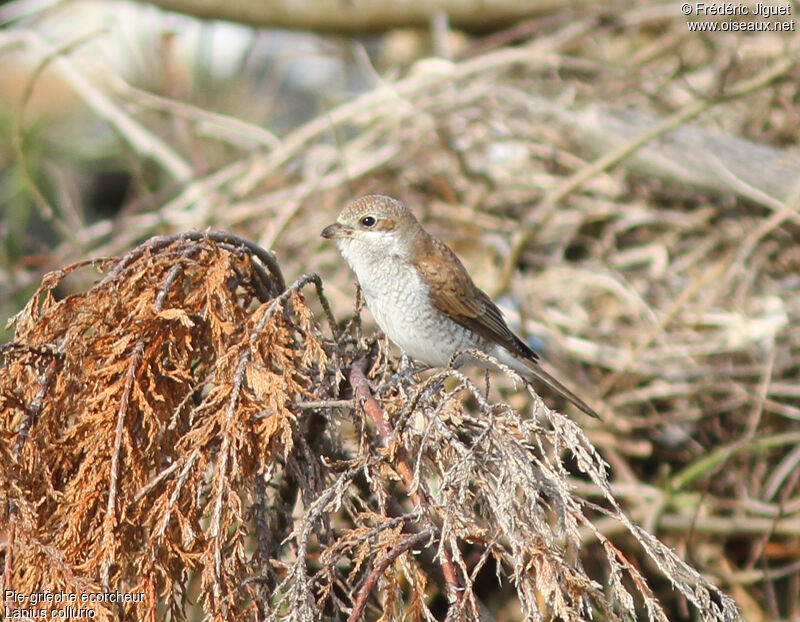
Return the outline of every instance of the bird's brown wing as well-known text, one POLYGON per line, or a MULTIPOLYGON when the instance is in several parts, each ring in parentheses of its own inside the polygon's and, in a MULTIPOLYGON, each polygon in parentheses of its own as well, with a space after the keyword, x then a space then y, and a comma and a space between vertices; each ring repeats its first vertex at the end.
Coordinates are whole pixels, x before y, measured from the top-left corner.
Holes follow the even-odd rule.
POLYGON ((488 296, 475 285, 463 265, 454 253, 444 243, 431 236, 427 251, 416 264, 423 279, 429 286, 431 299, 434 307, 451 318, 459 324, 471 330, 490 342, 500 344, 513 354, 533 362, 539 361, 538 355, 518 338, 508 327, 500 310, 488 296))
POLYGON ((416 263, 423 280, 429 285, 429 293, 434 307, 461 325, 473 331, 491 343, 496 343, 507 349, 510 353, 524 362, 534 376, 571 402, 588 415, 600 419, 599 415, 579 397, 538 365, 539 356, 509 329, 499 309, 489 297, 476 286, 455 254, 443 242, 431 237, 421 258, 416 263))

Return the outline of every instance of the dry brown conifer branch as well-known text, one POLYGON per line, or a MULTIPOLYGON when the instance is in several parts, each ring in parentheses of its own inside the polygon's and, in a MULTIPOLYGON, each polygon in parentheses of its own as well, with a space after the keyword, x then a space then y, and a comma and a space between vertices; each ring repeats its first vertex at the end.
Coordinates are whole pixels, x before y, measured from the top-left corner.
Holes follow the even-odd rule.
MULTIPOLYGON (((192 468, 200 457, 200 452, 197 448, 183 462, 182 467, 169 498, 168 503, 154 535, 155 541, 157 545, 163 537, 170 522, 172 512, 177 505, 179 496, 183 490, 184 485, 192 468)), ((172 464, 180 466, 181 462, 177 461, 172 464)))
POLYGON ((348 622, 357 622, 362 616, 371 592, 378 580, 386 570, 400 555, 414 547, 420 545, 433 537, 433 529, 429 528, 416 534, 408 536, 401 544, 395 546, 374 566, 363 585, 361 587, 350 614, 347 618, 348 622))
POLYGON ((252 349, 275 314, 283 311, 287 301, 309 283, 313 283, 328 316, 332 331, 336 331, 337 327, 329 306, 322 293, 321 281, 317 275, 303 275, 288 288, 270 302, 269 305, 256 323, 254 330, 249 335, 249 344, 243 348, 239 356, 226 409, 225 426, 221 431, 222 439, 217 466, 217 474, 215 479, 218 483, 215 497, 210 534, 213 544, 213 561, 214 567, 213 578, 214 606, 216 610, 221 611, 224 588, 223 566, 221 541, 222 515, 223 501, 228 491, 228 463, 231 457, 230 452, 231 435, 228 429, 237 413, 238 402, 246 381, 246 369, 251 360, 252 349))
MULTIPOLYGON (((222 611, 222 604, 225 579, 223 575, 222 562, 222 547, 221 542, 223 501, 228 491, 228 478, 227 467, 230 456, 231 433, 229 428, 233 419, 237 412, 238 399, 245 381, 245 370, 250 358, 250 348, 244 348, 240 355, 225 413, 225 427, 221 430, 222 440, 215 478, 217 484, 210 533, 212 541, 213 559, 213 593, 214 599, 213 608, 218 616, 222 611)), ((252 341, 257 332, 250 335, 252 341)))
MULTIPOLYGON (((11 347, 3 347, 4 356, 11 350, 26 351, 37 356, 45 356, 50 357, 43 372, 38 375, 38 390, 30 406, 25 408, 26 414, 18 430, 13 450, 13 459, 15 463, 19 461, 21 452, 29 436, 30 430, 37 420, 44 406, 45 399, 52 386, 56 372, 63 359, 63 354, 59 349, 35 347, 26 347, 21 344, 6 344, 11 347)), ((12 586, 11 574, 14 558, 14 550, 17 533, 17 507, 13 500, 9 499, 6 510, 8 525, 8 531, 4 562, 3 583, 0 588, 3 592, 12 586)), ((62 348, 66 342, 65 338, 61 343, 62 348)))
MULTIPOLYGON (((366 363, 363 359, 351 365, 350 376, 350 381, 356 397, 363 401, 363 406, 365 411, 374 423, 385 446, 391 441, 393 432, 383 410, 373 396, 365 372, 366 363)), ((404 449, 400 448, 394 452, 394 465, 411 495, 412 500, 417 506, 425 508, 428 514, 432 512, 427 494, 421 486, 415 484, 414 474, 407 460, 404 449)), ((456 603, 460 601, 463 593, 463 586, 457 574, 451 552, 445 544, 441 542, 442 570, 451 602, 456 603)))
MULTIPOLYGON (((660 598, 666 617, 689 608, 698 619, 725 619, 707 603, 730 603, 694 590, 696 607, 668 583, 698 584, 671 557, 616 515, 621 511, 679 552, 694 550, 690 530, 702 535, 704 555, 693 557, 696 569, 742 597, 752 617, 775 618, 800 609, 799 573, 784 563, 797 533, 798 477, 791 431, 798 419, 798 216, 791 189, 797 176, 797 90, 790 79, 778 80, 661 135, 601 172, 605 158, 683 107, 789 58, 796 62, 796 36, 693 33, 666 7, 647 2, 608 21, 608 9, 558 11, 511 35, 510 47, 485 51, 507 37, 472 42, 470 60, 409 59, 408 67, 368 70, 374 88, 275 138, 253 126, 254 140, 235 138, 247 125, 116 85, 105 99, 125 114, 96 106, 94 118, 110 118, 139 154, 154 135, 195 167, 194 145, 209 145, 204 166, 182 183, 151 178, 148 166, 133 175, 154 193, 118 217, 77 229, 45 260, 59 266, 75 256, 123 254, 148 233, 205 224, 259 233, 289 273, 320 272, 337 311, 350 313, 352 276, 332 246, 309 239, 352 195, 378 191, 401 197, 459 252, 482 287, 493 287, 521 221, 533 222, 535 241, 523 248, 505 305, 525 333, 542 335, 558 367, 574 357, 579 386, 609 387, 605 400, 620 416, 584 429, 614 475, 584 478, 577 464, 597 470, 597 461, 576 431, 500 378, 479 398, 455 374, 440 375, 462 395, 406 378, 384 389, 396 366, 381 345, 346 327, 344 339, 320 340, 327 363, 304 347, 319 337, 301 324, 294 299, 271 318, 241 393, 229 446, 230 498, 222 506, 223 575, 233 577, 227 614, 236 620, 243 602, 266 604, 260 618, 289 618, 267 600, 290 571, 303 522, 299 519, 344 469, 362 469, 317 512, 297 577, 309 621, 350 608, 372 567, 406 536, 393 520, 413 506, 410 491, 425 490, 448 548, 465 557, 465 598, 495 571, 503 577, 498 600, 519 602, 531 618, 588 618, 578 598, 609 619, 655 617, 652 598, 660 598), (367 378, 394 431, 386 451, 366 412, 340 400, 336 411, 328 408, 356 358, 366 355, 372 364, 367 378), (572 502, 628 561, 627 565, 575 516, 572 502), (414 478, 408 492, 393 463, 402 448, 414 478), (314 419, 325 421, 321 442, 303 442, 314 419), (542 199, 565 194, 543 227, 542 199), (554 544, 573 542, 572 557, 561 558, 554 544), (650 581, 656 564, 666 580, 650 581), (754 442, 737 446, 744 429, 754 442), (227 125, 206 133, 208 121, 227 125)), ((134 296, 129 283, 154 293, 180 251, 169 251, 169 260, 137 265, 112 284, 122 305, 95 296, 89 305, 62 304, 60 317, 31 313, 20 339, 30 350, 0 369, 0 458, 15 469, 1 469, 0 500, 18 503, 16 535, 3 551, 16 588, 26 589, 19 567, 40 568, 59 585, 77 586, 83 572, 97 581, 97 518, 103 519, 119 396, 140 323, 125 324, 126 310, 152 309, 152 299, 134 296), (49 360, 32 353, 57 342, 58 322, 77 332, 35 419, 27 418, 49 360), (107 388, 106 404, 80 407, 107 388), (98 387, 85 391, 78 380, 95 378, 98 387)), ((206 549, 225 410, 206 395, 227 400, 238 357, 257 319, 251 312, 280 293, 266 264, 234 244, 218 243, 227 266, 224 283, 203 291, 214 260, 185 281, 192 330, 161 324, 171 348, 154 351, 150 370, 136 379, 144 398, 130 402, 116 480, 117 560, 109 581, 146 582, 154 611, 187 586, 157 578, 197 575, 206 549)), ((432 547, 397 558, 378 582, 385 618, 415 617, 411 602, 447 593, 432 547), (427 589, 413 584, 413 576, 425 576, 427 589)), ((24 264, 4 280, 21 289, 41 278, 24 264)), ((0 46, 27 41, 10 28, 0 46)), ((196 609, 211 610, 208 581, 196 609)), ((424 513, 403 527, 430 526, 424 513)), ((175 172, 162 150, 155 165, 175 172)), ((45 294, 30 309, 51 307, 45 294)), ((78 93, 88 102, 97 89, 78 93)))
MULTIPOLYGON (((45 405, 45 399, 52 387, 59 366, 63 363, 64 351, 67 340, 65 336, 60 341, 58 346, 15 343, 3 345, 4 364, 8 363, 7 357, 12 353, 16 356, 26 353, 38 357, 49 357, 45 370, 37 374, 37 391, 32 400, 30 406, 20 405, 26 414, 17 430, 17 437, 14 443, 12 456, 14 464, 18 462, 32 427, 38 419, 45 405)), ((17 505, 10 497, 5 510, 9 530, 4 562, 3 582, 2 591, 13 587, 11 579, 17 536, 17 505)), ((50 274, 44 281, 23 311, 13 318, 13 324, 25 317, 26 313, 33 311, 40 302, 44 292, 52 289, 69 273, 89 265, 95 266, 102 265, 102 261, 89 260, 80 262, 50 274)))
POLYGON ((386 419, 384 411, 373 396, 367 379, 365 375, 366 361, 362 359, 353 364, 350 371, 350 382, 353 387, 355 396, 360 400, 363 400, 363 407, 366 413, 371 419, 384 443, 388 442, 391 436, 391 427, 386 419))
MULTIPOLYGON (((638 570, 616 546, 598 530, 595 525, 582 514, 578 513, 574 516, 582 523, 596 536, 603 546, 609 561, 614 569, 614 558, 627 572, 637 589, 642 595, 652 618, 663 622, 670 622, 660 604, 653 594, 651 589, 638 570)), ((621 573, 612 572, 611 583, 621 581, 621 573)))
MULTIPOLYGON (((131 395, 136 374, 138 373, 145 347, 145 338, 141 337, 134 348, 125 377, 125 383, 122 397, 117 415, 117 423, 115 428, 110 480, 108 501, 104 523, 103 535, 104 541, 110 538, 116 523, 115 516, 120 454, 124 424, 130 403, 131 395)), ((179 263, 174 266, 165 279, 163 284, 155 299, 154 310, 158 314, 162 309, 168 292, 183 267, 179 263)), ((105 589, 109 590, 109 570, 114 561, 114 553, 112 548, 103 561, 101 573, 102 581, 105 589)), ((193 248, 183 252, 183 258, 188 258, 193 248)))
POLYGON ((300 620, 313 619, 315 612, 311 604, 313 598, 307 572, 308 547, 315 522, 321 519, 328 504, 340 496, 343 492, 360 473, 362 467, 356 467, 341 473, 331 485, 313 501, 303 518, 301 527, 295 529, 292 535, 296 536, 296 543, 297 549, 296 560, 283 580, 275 589, 275 593, 282 596, 281 601, 277 605, 285 604, 295 612, 300 620))
POLYGON ((118 490, 119 463, 125 422, 129 407, 136 374, 141 364, 145 346, 145 338, 140 338, 131 356, 125 376, 125 383, 117 415, 117 420, 114 432, 113 450, 110 471, 109 493, 105 516, 103 522, 103 542, 102 546, 103 554, 101 576, 104 589, 109 590, 109 572, 115 558, 113 545, 108 544, 112 537, 114 529, 117 523, 115 515, 118 490))
MULTIPOLYGON (((131 395, 136 377, 139 371, 146 345, 146 339, 143 335, 138 341, 131 356, 125 376, 125 383, 117 414, 117 420, 114 433, 113 450, 110 471, 109 493, 105 517, 103 523, 103 543, 101 547, 104 552, 104 557, 101 563, 101 580, 106 591, 110 590, 109 577, 110 570, 115 558, 114 546, 107 544, 112 536, 117 523, 116 516, 116 503, 118 491, 119 464, 121 457, 122 440, 125 422, 130 405, 131 395)), ((163 309, 168 293, 183 269, 183 262, 200 250, 191 246, 183 251, 179 260, 167 274, 162 285, 155 298, 153 306, 155 314, 160 313, 163 309)))
POLYGON ((346 399, 344 400, 309 401, 293 403, 292 407, 302 410, 309 409, 317 410, 323 408, 351 408, 355 406, 354 400, 346 399))
MULTIPOLYGON (((5 349, 19 358, 6 360, 2 370, 4 404, 8 405, 10 373, 30 374, 31 369, 49 370, 40 357, 66 338, 71 340, 49 384, 51 396, 41 399, 42 385, 21 384, 27 391, 8 412, 42 410, 39 418, 22 417, 11 444, 21 457, 31 451, 33 459, 20 464, 21 480, 7 499, 9 508, 19 504, 23 531, 9 530, 13 550, 5 549, 4 588, 36 590, 51 584, 26 585, 34 573, 17 573, 50 550, 77 561, 48 566, 53 570, 42 578, 79 591, 87 571, 109 589, 118 589, 120 579, 146 590, 151 613, 169 585, 154 577, 180 576, 167 569, 174 568, 175 525, 183 526, 183 547, 203 544, 205 526, 194 524, 187 502, 198 498, 198 486, 204 486, 202 466, 217 457, 214 467, 225 466, 222 452, 209 451, 202 437, 176 451, 175 438, 213 423, 213 412, 207 408, 196 416, 187 395, 199 396, 199 387, 210 387, 212 400, 220 379, 211 384, 194 374, 214 371, 223 380, 228 370, 224 358, 213 359, 214 351, 208 342, 198 341, 187 351, 184 347, 192 340, 235 335, 220 322, 245 319, 242 309, 255 297, 272 299, 284 288, 276 262, 265 252, 250 253, 256 246, 225 235, 191 234, 149 241, 113 265, 106 261, 107 276, 89 290, 55 302, 47 292, 78 265, 50 274, 16 322, 19 346, 5 349), (43 513, 37 507, 53 495, 33 492, 28 469, 45 463, 44 478, 62 468, 56 462, 76 460, 71 476, 51 483, 59 501, 43 513), (85 540, 92 560, 78 571, 71 566, 82 559, 69 550, 85 540), (38 453, 49 441, 50 429, 70 440, 58 451, 38 453), (150 537, 133 545, 127 530, 136 522, 150 537), (62 521, 59 529, 42 532, 47 542, 34 538, 46 521, 62 521), (135 562, 139 546, 154 548, 149 562, 135 562), (105 479, 80 489, 82 476, 105 473, 105 479), (84 519, 80 513, 97 506, 97 495, 108 494, 99 511, 84 519), (260 253, 270 272, 247 269, 260 253), (230 312, 215 325, 222 328, 214 334, 213 313, 230 312), (37 443, 24 445, 26 424, 37 443), (83 442, 108 429, 103 441, 83 442), (149 516, 151 495, 160 511, 149 516), (133 566, 146 575, 131 581, 133 566), (82 523, 78 537, 68 536, 82 523), (76 501, 68 495, 83 490, 76 501), (160 452, 148 453, 165 442, 160 452), (98 405, 100 395, 109 400, 98 405), (96 385, 104 390, 90 393, 96 385)), ((283 309, 279 323, 321 347, 309 332, 316 330, 302 299, 296 298, 289 309, 283 309)), ((228 467, 217 480, 242 476, 242 458, 231 444, 228 467)), ((215 516, 224 523, 220 533, 230 547, 230 507, 215 516)), ((296 365, 302 353, 284 349, 283 366, 296 365)), ((231 601, 229 610, 236 618, 239 605, 231 601)), ((241 495, 238 482, 228 498, 241 495)), ((260 345, 259 359, 272 351, 260 345)), ((220 498, 211 494, 209 508, 220 498)), ((231 566, 226 559, 226 585, 231 566)), ((258 327, 266 330, 269 318, 258 327)), ((326 370, 320 360, 319 375, 326 370)), ((300 397, 292 393, 287 403, 300 397)), ((227 355, 228 346, 217 351, 227 355)))
POLYGON ((38 382, 39 387, 35 397, 31 405, 27 410, 27 415, 20 426, 18 432, 18 436, 14 446, 13 453, 14 461, 18 460, 23 447, 28 437, 31 426, 35 423, 44 405, 44 400, 52 384, 59 362, 63 358, 63 354, 57 350, 53 351, 40 348, 31 348, 27 350, 34 354, 48 356, 50 359, 43 373, 39 375, 38 382))
MULTIPOLYGON (((322 283, 315 275, 307 275, 254 309, 253 301, 278 290, 276 283, 259 287, 247 248, 204 236, 197 240, 183 238, 154 250, 152 246, 112 268, 116 277, 59 302, 37 301, 18 321, 20 342, 41 348, 67 327, 74 341, 51 388, 55 407, 74 414, 64 419, 45 406, 21 455, 34 452, 30 466, 64 459, 78 475, 88 460, 104 479, 67 482, 83 496, 64 502, 63 481, 50 482, 60 500, 31 488, 32 477, 15 483, 20 507, 15 566, 44 553, 27 535, 44 533, 52 550, 82 562, 69 542, 85 537, 95 559, 103 559, 94 539, 116 520, 105 544, 114 547, 114 562, 107 574, 110 589, 125 581, 148 592, 149 604, 117 614, 140 614, 173 599, 178 585, 158 578, 198 572, 204 611, 228 619, 243 619, 257 607, 262 616, 313 622, 331 608, 361 616, 379 584, 386 614, 424 612, 426 599, 436 593, 450 597, 449 618, 479 617, 477 572, 498 571, 514 588, 527 616, 582 616, 593 605, 613 617, 649 608, 652 619, 660 620, 654 594, 611 549, 598 547, 602 578, 617 581, 604 593, 596 569, 584 571, 578 526, 587 507, 571 488, 563 457, 568 454, 599 490, 605 514, 624 524, 668 577, 711 620, 734 620, 735 608, 722 596, 723 609, 710 613, 702 608, 716 593, 677 561, 674 555, 627 519, 612 494, 603 462, 576 423, 546 409, 532 392, 532 417, 488 396, 461 370, 445 369, 422 381, 398 370, 377 339, 338 335, 330 309, 324 312, 336 338, 325 342, 300 290, 312 283, 322 300, 322 283), (81 393, 85 368, 110 398, 86 416, 81 409, 93 396, 81 393), (330 405, 352 410, 358 437, 341 439, 340 418, 328 416, 330 405), (100 511, 87 518, 81 511, 93 491, 108 495, 116 487, 113 509, 102 495, 100 511), (414 546, 416 524, 437 545, 411 555, 400 555, 414 546), (333 402, 348 371, 355 400, 333 402), (46 529, 71 523, 86 524, 64 540, 46 529), (54 443, 50 431, 69 438, 57 452, 38 452, 54 443), (371 376, 383 382, 376 399, 364 368, 369 361, 371 376), (298 503, 305 509, 300 518, 291 516, 298 503), (104 434, 105 446, 95 440, 94 430, 104 434), (74 432, 71 421, 89 425, 74 432), (131 359, 141 359, 132 374, 131 359), (456 381, 447 391, 441 381, 456 381)), ((60 580, 74 590, 83 576, 77 571, 60 580)), ((96 581, 105 569, 101 562, 88 572, 96 581)), ((30 367, 2 368, 24 378, 30 367)), ((35 384, 23 400, 31 404, 38 389, 35 384)), ((26 576, 9 575, 23 589, 26 576)))
POLYGON ((286 289, 284 278, 278 262, 273 255, 248 239, 230 233, 209 231, 210 232, 184 232, 175 234, 152 237, 129 252, 112 267, 100 284, 116 278, 133 262, 140 258, 146 251, 154 252, 165 248, 179 240, 188 240, 198 242, 206 238, 216 242, 246 249, 263 263, 270 271, 272 278, 264 278, 265 284, 275 284, 269 286, 274 290, 273 295, 278 295, 286 289))
POLYGON ((182 466, 182 462, 177 461, 172 463, 167 467, 161 471, 139 490, 133 498, 134 503, 138 502, 155 488, 162 482, 171 476, 178 468, 182 466))

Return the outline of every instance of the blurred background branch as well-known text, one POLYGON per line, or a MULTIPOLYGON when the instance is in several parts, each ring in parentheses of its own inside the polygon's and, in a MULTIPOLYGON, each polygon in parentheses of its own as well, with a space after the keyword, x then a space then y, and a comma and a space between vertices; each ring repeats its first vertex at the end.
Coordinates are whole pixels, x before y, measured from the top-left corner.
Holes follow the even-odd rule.
POLYGON ((574 0, 567 4, 550 0, 523 2, 516 0, 494 0, 490 3, 480 0, 352 0, 346 3, 335 0, 317 0, 312 5, 285 0, 270 0, 221 2, 217 0, 156 0, 151 3, 166 9, 206 19, 221 19, 234 21, 253 26, 309 30, 325 33, 339 34, 381 31, 397 28, 428 27, 432 16, 438 14, 446 15, 453 27, 472 32, 489 32, 508 27, 525 18, 548 13, 556 9, 577 8, 586 5, 586 1, 574 0))
MULTIPOLYGON (((353 320, 354 282, 341 257, 317 235, 350 198, 374 191, 404 199, 427 227, 456 249, 482 288, 499 294, 507 318, 580 390, 603 398, 613 412, 603 423, 580 420, 582 430, 610 467, 609 488, 631 519, 653 532, 688 564, 734 597, 746 620, 796 620, 800 617, 800 92, 796 32, 690 32, 679 4, 640 0, 612 5, 595 3, 315 3, 314 8, 280 11, 278 3, 148 3, 16 0, 0 7, 0 316, 11 318, 21 310, 44 281, 56 302, 92 289, 98 274, 78 269, 56 279, 45 275, 78 261, 123 255, 151 236, 211 228, 234 232, 273 251, 289 283, 301 274, 320 273, 335 317, 347 324, 336 356, 365 353, 375 365, 366 373, 375 397, 391 418, 412 394, 396 395, 379 390, 393 375, 392 354, 376 338, 361 341, 361 324, 353 320)), ((330 574, 292 585, 290 578, 315 569, 330 534, 348 533, 343 549, 330 549, 331 559, 357 559, 383 599, 363 593, 359 605, 378 616, 377 602, 400 604, 390 598, 408 585, 413 593, 446 592, 447 582, 436 572, 436 542, 418 558, 403 549, 417 540, 404 529, 418 521, 407 489, 389 502, 358 475, 354 460, 369 460, 375 481, 395 467, 368 433, 349 394, 286 395, 289 404, 330 402, 349 414, 338 419, 319 406, 291 410, 296 451, 270 486, 257 476, 252 486, 224 480, 262 524, 249 533, 264 553, 237 566, 264 579, 261 590, 285 586, 279 597, 310 595, 330 574), (291 532, 309 537, 303 567, 287 552, 277 565, 267 562, 291 532), (367 568, 397 567, 406 573, 388 588, 367 568), (343 514, 328 515, 315 499, 348 500, 343 514), (373 542, 372 557, 357 557, 360 543, 373 542), (359 513, 388 510, 389 521, 359 513), (426 588, 414 570, 422 567, 431 581, 426 588), (264 508, 283 508, 267 520, 264 508)), ((466 442, 486 441, 486 418, 500 416, 461 385, 461 400, 430 402, 411 413, 409 464, 419 478, 425 464, 431 490, 458 479, 454 465, 493 454, 472 452, 466 442)), ((606 560, 620 551, 645 577, 670 620, 691 618, 687 596, 675 590, 627 528, 590 504, 606 498, 566 450, 553 463, 585 503, 579 537, 585 559, 606 560)), ((422 526, 420 533, 441 534, 458 576, 498 620, 521 620, 519 594, 510 585, 487 578, 498 567, 472 548, 509 545, 467 522, 422 526)), ((155 466, 132 493, 134 506, 168 482, 177 489, 199 476, 199 451, 185 461, 155 466)), ((534 397, 513 391, 510 381, 492 378, 491 402, 507 402, 516 412, 533 417, 534 397)), ((3 421, 2 443, 11 461, 22 430, 16 414, 3 421)), ((530 435, 508 436, 529 457, 544 430, 526 428, 530 435)), ((42 554, 56 568, 76 571, 55 541, 42 554)), ((614 579, 606 565, 586 561, 585 573, 604 587, 614 579)), ((37 388, 37 365, 51 364, 37 343, 26 351, 35 363, 26 386, 37 388)), ((240 265, 219 281, 220 293, 247 281, 240 265)), ((307 308, 318 319, 328 314, 314 295, 307 308)), ((337 607, 353 605, 348 596, 331 589, 337 607)), ((30 407, 18 387, 2 395, 30 407)), ((426 603, 436 617, 447 609, 440 601, 426 603)), ((363 335, 373 337, 369 313, 363 314, 363 335)), ((254 313, 254 297, 232 300, 254 313)), ((595 619, 614 619, 614 612, 595 610, 595 619)), ((344 359, 330 365, 347 377, 344 359)), ((224 591, 221 573, 207 577, 224 591)), ((69 416, 51 420, 57 426, 70 424, 69 416)), ((254 422, 270 417, 259 407, 254 422)))

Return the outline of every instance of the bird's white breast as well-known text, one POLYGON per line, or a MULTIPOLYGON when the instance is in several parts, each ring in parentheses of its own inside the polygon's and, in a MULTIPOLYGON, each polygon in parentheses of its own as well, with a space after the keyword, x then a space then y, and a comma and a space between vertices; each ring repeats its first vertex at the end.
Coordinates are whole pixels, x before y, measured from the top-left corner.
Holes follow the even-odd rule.
POLYGON ((437 366, 445 366, 456 351, 477 346, 475 336, 433 307, 429 294, 429 288, 413 264, 398 256, 382 253, 378 255, 349 240, 342 240, 340 251, 357 276, 367 305, 379 326, 390 339, 410 356, 418 361, 437 366))

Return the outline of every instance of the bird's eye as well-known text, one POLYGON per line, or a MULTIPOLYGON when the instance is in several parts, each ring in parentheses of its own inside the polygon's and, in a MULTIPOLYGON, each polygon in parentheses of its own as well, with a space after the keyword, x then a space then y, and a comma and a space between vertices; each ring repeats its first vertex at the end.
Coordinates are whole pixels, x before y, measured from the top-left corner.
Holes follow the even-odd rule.
POLYGON ((369 228, 373 227, 376 223, 376 219, 374 217, 370 216, 366 216, 362 218, 360 222, 363 227, 369 228))

